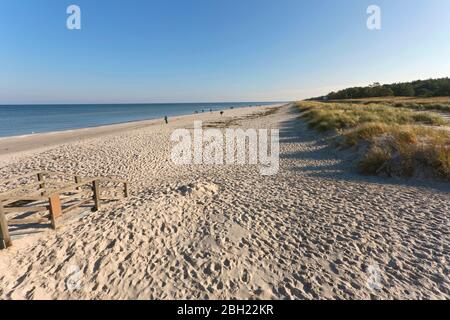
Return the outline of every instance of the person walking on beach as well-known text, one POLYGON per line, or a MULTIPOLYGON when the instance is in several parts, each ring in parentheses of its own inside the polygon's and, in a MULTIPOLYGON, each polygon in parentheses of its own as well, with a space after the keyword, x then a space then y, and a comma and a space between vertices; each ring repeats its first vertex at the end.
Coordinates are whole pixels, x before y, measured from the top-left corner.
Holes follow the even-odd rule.
POLYGON ((220 112, 221 117, 224 113, 223 111, 220 111, 220 112))
POLYGON ((168 118, 166 115, 164 118, 166 124, 168 124, 168 118))

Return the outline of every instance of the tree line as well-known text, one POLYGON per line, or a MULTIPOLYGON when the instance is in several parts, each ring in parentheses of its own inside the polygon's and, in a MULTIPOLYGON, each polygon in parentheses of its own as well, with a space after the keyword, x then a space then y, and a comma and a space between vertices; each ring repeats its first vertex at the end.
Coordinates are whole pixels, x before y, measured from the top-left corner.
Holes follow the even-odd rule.
POLYGON ((380 83, 375 83, 369 86, 363 87, 355 87, 349 88, 335 92, 332 92, 325 96, 312 99, 315 100, 328 100, 351 99, 378 97, 400 96, 403 97, 427 97, 450 96, 450 78, 447 78, 420 80, 415 81, 381 85, 380 83))

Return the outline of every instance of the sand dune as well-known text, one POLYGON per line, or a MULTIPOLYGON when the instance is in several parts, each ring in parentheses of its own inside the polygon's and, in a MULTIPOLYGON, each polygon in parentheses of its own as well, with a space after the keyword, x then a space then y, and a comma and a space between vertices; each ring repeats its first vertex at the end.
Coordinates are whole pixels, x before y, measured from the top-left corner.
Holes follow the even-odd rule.
POLYGON ((158 122, 136 124, 76 138, 79 131, 74 132, 70 141, 54 139, 50 145, 38 145, 32 150, 11 150, 0 157, 0 177, 4 178, 40 169, 92 176, 111 176, 129 180, 132 185, 131 197, 125 201, 107 204, 98 212, 76 216, 55 232, 47 230, 15 240, 13 247, 0 252, 0 299, 213 299, 217 298, 268 299, 318 299, 417 298, 450 299, 449 269, 450 245, 449 233, 450 187, 430 182, 411 182, 363 177, 351 172, 347 163, 298 120, 294 109, 286 105, 274 113, 265 112, 272 107, 262 107, 227 110, 224 116, 208 113, 171 119, 169 126, 158 122), (170 135, 174 128, 192 128, 194 118, 209 121, 228 121, 231 125, 246 128, 280 128, 281 171, 275 176, 261 176, 256 165, 177 166, 170 161, 170 135), (256 112, 262 115, 248 117, 256 112))

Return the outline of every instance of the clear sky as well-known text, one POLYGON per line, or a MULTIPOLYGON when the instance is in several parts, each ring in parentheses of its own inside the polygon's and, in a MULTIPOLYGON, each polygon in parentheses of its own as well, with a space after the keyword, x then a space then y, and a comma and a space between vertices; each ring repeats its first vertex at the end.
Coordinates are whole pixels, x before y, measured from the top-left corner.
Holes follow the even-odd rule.
POLYGON ((294 100, 327 93, 331 90, 354 85, 364 85, 376 82, 392 82, 434 77, 450 76, 450 0, 173 0, 0 0, 0 103, 97 103, 120 102, 193 102, 294 100), (370 32, 366 26, 366 8, 372 4, 380 5, 382 16, 382 30, 370 32), (81 7, 81 30, 67 30, 66 25, 66 9, 71 3, 81 7))

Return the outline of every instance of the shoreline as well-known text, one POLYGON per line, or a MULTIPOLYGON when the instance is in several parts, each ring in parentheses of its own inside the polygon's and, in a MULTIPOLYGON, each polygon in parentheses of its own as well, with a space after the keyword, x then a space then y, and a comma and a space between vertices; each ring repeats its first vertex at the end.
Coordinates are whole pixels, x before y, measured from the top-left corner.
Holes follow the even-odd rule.
MULTIPOLYGON (((164 118, 155 118, 151 119, 124 122, 97 126, 81 128, 24 135, 4 137, 0 137, 0 161, 6 156, 11 156, 20 153, 34 151, 38 149, 45 149, 59 145, 91 138, 95 138, 112 134, 134 130, 153 125, 159 124, 163 124, 164 118)), ((169 117, 169 123, 177 120, 193 118, 206 118, 217 117, 218 109, 217 111, 194 114, 189 114, 169 117)), ((252 109, 258 110, 262 108, 282 107, 288 103, 275 103, 270 105, 261 105, 240 107, 236 107, 230 110, 237 111, 252 109)), ((225 112, 225 116, 228 114, 225 112)))
MULTIPOLYGON (((57 106, 77 106, 81 107, 88 106, 121 106, 125 107, 132 106, 141 106, 153 105, 158 106, 165 105, 169 106, 184 105, 194 105, 199 107, 201 109, 195 110, 179 110, 174 113, 169 109, 167 113, 156 110, 153 114, 147 114, 141 118, 133 119, 110 119, 111 122, 108 121, 96 123, 84 123, 80 125, 75 124, 65 127, 50 129, 41 129, 41 131, 33 131, 13 133, 4 133, 7 135, 0 135, 0 140, 10 138, 26 137, 38 134, 61 132, 106 126, 130 123, 134 122, 147 121, 162 119, 166 116, 170 118, 194 114, 200 114, 199 110, 207 109, 207 112, 217 112, 241 108, 277 105, 283 105, 290 102, 264 102, 254 103, 250 102, 246 103, 238 102, 233 103, 229 102, 225 102, 223 103, 217 103, 222 105, 213 107, 213 103, 187 103, 147 104, 144 103, 140 104, 77 104, 31 105, 26 104, 17 106, 28 107, 57 106)), ((0 112, 3 107, 12 107, 15 105, 0 105, 0 112)))

